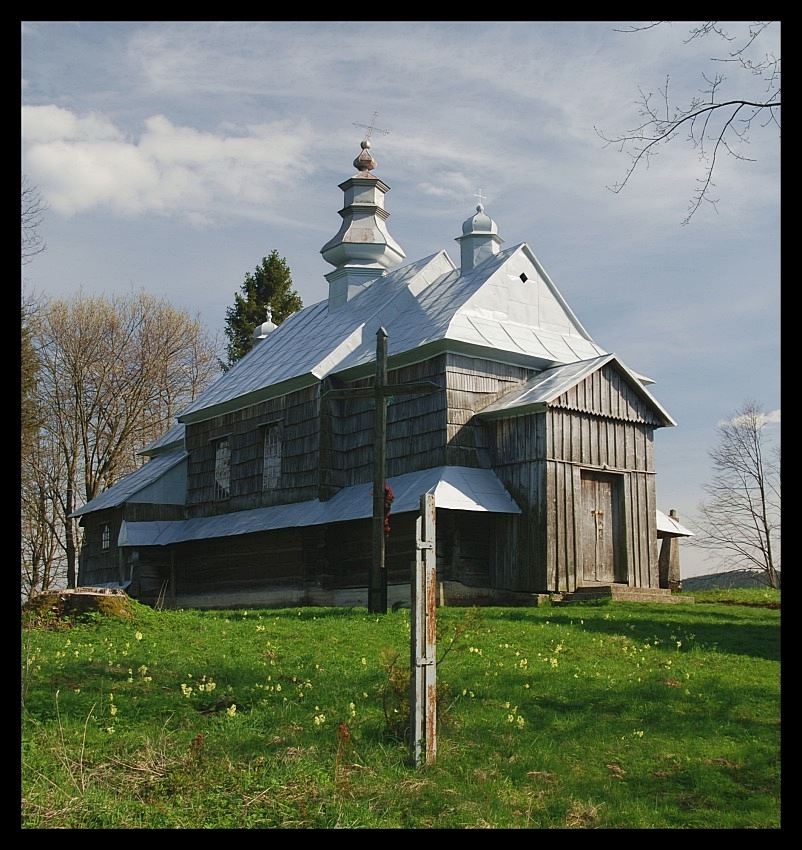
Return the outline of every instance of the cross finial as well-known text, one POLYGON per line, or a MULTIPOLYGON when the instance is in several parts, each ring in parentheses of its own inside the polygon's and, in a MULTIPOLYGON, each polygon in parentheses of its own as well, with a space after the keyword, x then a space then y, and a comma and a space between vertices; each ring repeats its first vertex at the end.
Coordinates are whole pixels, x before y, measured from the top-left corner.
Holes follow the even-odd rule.
POLYGON ((486 200, 486 196, 482 194, 482 189, 480 188, 477 193, 474 194, 474 198, 475 196, 479 201, 479 206, 483 207, 483 201, 486 200))
POLYGON ((379 129, 375 128, 375 122, 379 112, 374 112, 371 124, 367 125, 354 122, 353 126, 366 129, 365 140, 368 142, 374 130, 384 135, 390 134, 388 129, 379 129))

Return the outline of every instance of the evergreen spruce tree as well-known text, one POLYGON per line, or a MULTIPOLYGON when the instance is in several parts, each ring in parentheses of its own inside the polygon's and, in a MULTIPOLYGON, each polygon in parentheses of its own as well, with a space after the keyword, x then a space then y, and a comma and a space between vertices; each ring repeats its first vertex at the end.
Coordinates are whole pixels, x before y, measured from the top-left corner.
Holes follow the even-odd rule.
POLYGON ((275 248, 255 269, 253 274, 247 273, 233 306, 226 309, 226 324, 225 333, 229 341, 227 348, 228 363, 223 365, 224 372, 249 352, 255 328, 265 321, 269 307, 271 320, 277 325, 302 308, 303 304, 299 294, 292 287, 291 273, 285 258, 280 258, 275 248))

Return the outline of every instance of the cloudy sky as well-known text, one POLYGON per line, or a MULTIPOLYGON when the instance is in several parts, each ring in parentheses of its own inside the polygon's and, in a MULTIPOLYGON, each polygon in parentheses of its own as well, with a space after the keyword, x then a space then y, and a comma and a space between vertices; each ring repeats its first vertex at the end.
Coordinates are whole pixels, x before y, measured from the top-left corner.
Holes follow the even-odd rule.
MULTIPOLYGON (((727 43, 716 37, 687 41, 692 21, 626 33, 634 21, 550 22, 173 22, 33 21, 22 23, 22 168, 49 205, 41 230, 47 249, 22 269, 24 293, 54 297, 148 290, 187 310, 219 334, 242 281, 273 248, 287 261, 305 306, 327 297, 326 265, 318 251, 340 228, 341 182, 349 177, 368 124, 379 177, 390 186, 388 229, 411 261, 445 249, 458 264, 461 223, 474 212, 479 191, 507 247, 526 241, 595 342, 656 382, 649 388, 679 425, 655 433, 658 505, 690 524, 711 472, 707 451, 715 444, 715 425, 750 398, 760 403, 780 428, 780 201, 779 132, 758 127, 736 152, 750 161, 720 154, 714 173, 716 206, 705 205, 682 226, 703 167, 681 135, 617 194, 608 189, 623 178, 630 159, 598 134, 616 135, 637 125, 639 91, 657 94, 670 76, 672 92, 685 101, 705 87, 702 74, 724 73, 729 97, 762 97, 761 81, 726 61, 727 43)), ((683 576, 715 571, 717 565, 685 547, 681 551, 683 576)), ((778 23, 755 44, 758 55, 780 51, 778 23)), ((734 35, 745 32, 744 22, 726 26, 734 35)))

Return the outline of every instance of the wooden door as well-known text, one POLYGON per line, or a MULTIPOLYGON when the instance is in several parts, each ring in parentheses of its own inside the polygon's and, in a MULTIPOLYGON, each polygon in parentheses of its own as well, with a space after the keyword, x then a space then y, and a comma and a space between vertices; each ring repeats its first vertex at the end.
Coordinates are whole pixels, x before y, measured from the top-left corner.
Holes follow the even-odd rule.
POLYGON ((581 502, 583 581, 589 582, 611 583, 617 581, 626 581, 626 572, 619 542, 622 538, 620 524, 621 520, 620 501, 620 476, 584 471, 581 474, 581 502))

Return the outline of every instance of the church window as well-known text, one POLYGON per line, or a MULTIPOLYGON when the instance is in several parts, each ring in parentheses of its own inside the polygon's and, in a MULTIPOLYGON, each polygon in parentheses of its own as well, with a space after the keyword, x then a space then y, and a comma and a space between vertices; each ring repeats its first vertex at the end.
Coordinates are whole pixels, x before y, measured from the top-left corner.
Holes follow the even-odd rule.
POLYGON ((262 489, 266 491, 278 488, 280 482, 282 455, 282 436, 278 425, 272 425, 265 428, 264 435, 263 464, 263 474, 262 489))
POLYGON ((102 549, 107 551, 110 547, 110 528, 108 524, 103 527, 102 534, 102 549))
POLYGON ((229 438, 227 437, 217 441, 215 448, 215 474, 214 495, 216 500, 228 499, 230 496, 230 476, 231 446, 229 438))

